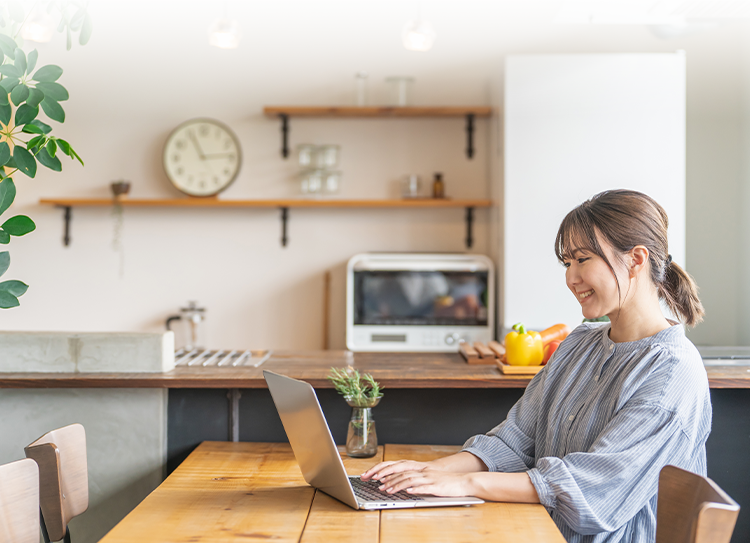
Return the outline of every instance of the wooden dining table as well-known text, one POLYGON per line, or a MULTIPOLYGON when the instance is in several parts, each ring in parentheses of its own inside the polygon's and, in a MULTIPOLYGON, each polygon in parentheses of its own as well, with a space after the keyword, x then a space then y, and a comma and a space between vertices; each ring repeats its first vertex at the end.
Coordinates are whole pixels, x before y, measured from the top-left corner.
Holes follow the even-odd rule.
MULTIPOLYGON (((262 541, 314 543, 319 542, 391 543, 402 542, 484 542, 564 543, 564 539, 542 505, 493 503, 469 506, 373 511, 357 511, 308 485, 304 479, 288 443, 203 442, 165 481, 102 539, 100 543, 164 543, 262 541)), ((351 475, 362 473, 365 469, 382 460, 412 459, 425 461, 457 452, 460 448, 455 446, 399 445, 379 446, 376 457, 364 459, 349 458, 340 447, 346 471, 351 475)))

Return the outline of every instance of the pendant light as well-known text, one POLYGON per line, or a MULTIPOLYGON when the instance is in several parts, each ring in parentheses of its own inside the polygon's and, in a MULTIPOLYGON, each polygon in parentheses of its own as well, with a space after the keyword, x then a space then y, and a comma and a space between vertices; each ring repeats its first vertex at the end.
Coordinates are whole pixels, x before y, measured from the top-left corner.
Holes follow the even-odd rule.
POLYGON ((239 23, 234 19, 229 19, 227 15, 227 5, 225 1, 224 8, 224 16, 214 21, 209 28, 209 44, 216 47, 224 49, 232 49, 238 47, 240 39, 240 32, 239 23))
POLYGON ((25 22, 21 30, 21 37, 25 40, 40 43, 48 43, 52 38, 54 31, 56 25, 51 16, 44 10, 35 9, 33 13, 25 22))
POLYGON ((429 21, 422 19, 422 2, 419 0, 417 4, 417 17, 404 25, 402 32, 402 41, 404 46, 407 50, 424 52, 429 51, 432 47, 436 37, 436 33, 432 25, 429 21))

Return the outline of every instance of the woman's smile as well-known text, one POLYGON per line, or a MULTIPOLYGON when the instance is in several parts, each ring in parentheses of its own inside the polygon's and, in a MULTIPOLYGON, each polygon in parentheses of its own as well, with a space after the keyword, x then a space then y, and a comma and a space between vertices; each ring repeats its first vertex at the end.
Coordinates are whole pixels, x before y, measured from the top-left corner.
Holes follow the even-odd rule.
POLYGON ((592 289, 590 290, 589 290, 578 293, 578 297, 580 302, 582 303, 587 300, 590 296, 594 294, 594 290, 592 289))

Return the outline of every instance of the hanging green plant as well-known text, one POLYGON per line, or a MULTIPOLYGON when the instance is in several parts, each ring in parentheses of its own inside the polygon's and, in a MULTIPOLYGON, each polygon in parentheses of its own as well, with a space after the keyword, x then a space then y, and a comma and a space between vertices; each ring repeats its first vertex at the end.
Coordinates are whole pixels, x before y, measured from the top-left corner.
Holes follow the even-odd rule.
MULTIPOLYGON (((16 194, 16 188, 12 176, 19 172, 31 178, 36 177, 38 164, 57 172, 62 170, 60 155, 67 156, 83 165, 83 161, 67 141, 51 135, 52 127, 37 117, 43 113, 49 119, 62 124, 65 120, 65 112, 60 103, 70 98, 68 92, 58 81, 64 71, 57 65, 46 65, 37 69, 38 52, 33 50, 27 54, 22 50, 14 37, 0 33, 0 51, 3 57, 0 67, 0 217, 6 212, 14 201, 16 194)), ((36 226, 32 219, 24 215, 15 215, 0 223, 0 244, 8 245, 13 237, 23 236, 35 230, 36 226)), ((20 305, 18 298, 26 292, 28 285, 18 280, 0 282, 0 308, 7 309, 20 305)), ((85 43, 90 35, 90 19, 84 10, 83 15, 67 16, 63 11, 64 29, 82 30, 84 20, 89 22, 80 43, 85 43)), ((8 270, 11 262, 9 251, 2 251, 0 255, 0 277, 8 270)), ((15 37, 19 33, 23 23, 17 23, 15 37)), ((4 21, 1 26, 5 29, 4 21)))

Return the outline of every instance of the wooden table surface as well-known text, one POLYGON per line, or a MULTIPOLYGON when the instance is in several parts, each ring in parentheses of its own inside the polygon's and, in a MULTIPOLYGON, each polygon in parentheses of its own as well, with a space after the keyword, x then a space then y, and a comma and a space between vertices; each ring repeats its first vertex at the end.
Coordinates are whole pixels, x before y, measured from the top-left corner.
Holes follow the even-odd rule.
MULTIPOLYGON (((332 367, 343 367, 348 365, 373 375, 385 388, 526 388, 531 376, 504 376, 495 365, 468 365, 457 353, 351 353, 347 351, 316 351, 275 351, 269 359, 259 367, 179 367, 167 373, 0 373, 0 388, 235 388, 240 389, 267 388, 261 370, 266 369, 308 382, 317 388, 332 388, 326 377, 332 367)), ((707 368, 710 386, 714 388, 750 388, 750 367, 712 366, 707 368)))
MULTIPOLYGON (((377 511, 356 511, 306 484, 288 444, 204 442, 150 495, 102 539, 100 543, 158 543, 262 541, 314 543, 319 542, 392 543, 411 541, 476 543, 484 542, 564 543, 564 539, 542 505, 487 503, 475 506, 377 511)), ((380 447, 375 458, 355 459, 342 455, 348 474, 358 474, 381 459, 392 460, 404 458, 428 460, 456 452, 460 447, 413 445, 387 445, 380 447)))

